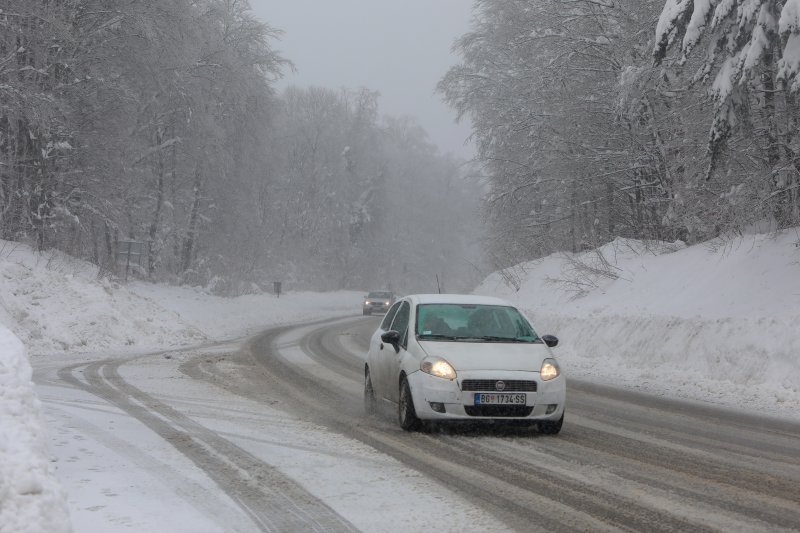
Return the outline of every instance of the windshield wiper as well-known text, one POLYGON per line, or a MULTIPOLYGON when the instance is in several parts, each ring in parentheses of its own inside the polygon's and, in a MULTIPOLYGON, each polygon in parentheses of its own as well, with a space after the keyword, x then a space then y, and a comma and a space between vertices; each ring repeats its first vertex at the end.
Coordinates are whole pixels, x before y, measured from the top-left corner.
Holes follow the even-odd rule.
POLYGON ((453 341, 463 338, 450 335, 440 334, 420 334, 418 335, 420 338, 431 339, 436 339, 449 340, 453 341))
POLYGON ((533 341, 525 339, 519 338, 508 337, 492 336, 476 336, 472 337, 462 337, 462 339, 475 340, 479 340, 491 342, 498 342, 521 343, 532 343, 533 341))

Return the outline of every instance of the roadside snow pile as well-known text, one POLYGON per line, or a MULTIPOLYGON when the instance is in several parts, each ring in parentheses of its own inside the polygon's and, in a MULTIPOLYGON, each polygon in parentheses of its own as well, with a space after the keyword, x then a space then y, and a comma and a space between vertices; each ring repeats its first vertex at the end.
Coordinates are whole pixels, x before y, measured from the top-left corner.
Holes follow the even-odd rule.
POLYGON ((33 356, 55 353, 138 353, 194 345, 211 340, 226 340, 253 332, 262 326, 360 312, 360 292, 315 293, 288 293, 278 298, 268 294, 228 298, 213 296, 198 289, 135 282, 125 285, 98 276, 97 267, 57 252, 35 253, 28 246, 0 240, 0 324, 4 324, 20 338, 33 356))
POLYGON ((0 241, 0 320, 22 340, 32 355, 59 352, 97 352, 110 349, 145 349, 166 346, 195 344, 205 339, 202 333, 191 327, 181 323, 178 316, 147 299, 134 295, 123 286, 106 278, 98 278, 97 267, 57 252, 35 253, 27 246, 0 241))
POLYGON ((33 391, 32 372, 22 343, 8 330, 0 324, 0 532, 65 532, 71 530, 65 496, 51 468, 40 412, 40 404, 33 391))
POLYGON ((578 254, 558 254, 516 267, 518 292, 503 281, 509 277, 496 273, 487 278, 475 293, 497 295, 515 302, 528 313, 541 333, 555 333, 561 340, 558 350, 563 365, 577 378, 614 383, 668 395, 720 403, 757 412, 800 418, 800 252, 797 233, 789 230, 776 237, 761 235, 743 237, 735 242, 720 243, 716 249, 703 244, 687 248, 680 243, 655 245, 619 239, 595 251, 578 254))
POLYGON ((356 315, 361 313, 363 292, 343 291, 324 293, 300 292, 290 292, 277 297, 267 294, 242 296, 235 298, 223 298, 210 295, 198 289, 141 283, 130 284, 130 290, 137 295, 157 301, 161 306, 178 315, 185 322, 215 340, 225 340, 244 336, 262 329, 265 325, 284 324, 350 314, 356 315))
POLYGON ((143 283, 124 285, 99 277, 97 267, 56 252, 37 254, 25 245, 0 241, 0 533, 70 531, 66 500, 50 469, 38 399, 33 392, 32 373, 23 342, 31 355, 62 353, 101 353, 105 357, 117 354, 145 352, 194 345, 206 341, 236 338, 270 325, 360 313, 361 292, 314 293, 289 293, 277 298, 271 295, 247 296, 229 299, 213 296, 196 289, 143 283))

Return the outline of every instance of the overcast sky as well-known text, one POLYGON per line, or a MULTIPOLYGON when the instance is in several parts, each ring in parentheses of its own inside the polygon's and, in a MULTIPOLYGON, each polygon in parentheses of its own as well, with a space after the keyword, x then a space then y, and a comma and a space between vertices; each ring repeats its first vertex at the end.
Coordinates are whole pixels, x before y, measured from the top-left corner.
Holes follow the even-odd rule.
POLYGON ((430 140, 444 152, 452 152, 467 159, 473 155, 473 147, 463 145, 470 132, 468 123, 455 124, 455 114, 434 91, 438 82, 450 66, 458 62, 458 57, 449 52, 454 40, 468 29, 472 0, 250 0, 254 12, 272 26, 285 32, 276 46, 284 56, 294 62, 298 72, 288 72, 279 87, 290 85, 358 88, 363 87, 381 92, 380 107, 382 114, 415 116, 429 134, 430 140))

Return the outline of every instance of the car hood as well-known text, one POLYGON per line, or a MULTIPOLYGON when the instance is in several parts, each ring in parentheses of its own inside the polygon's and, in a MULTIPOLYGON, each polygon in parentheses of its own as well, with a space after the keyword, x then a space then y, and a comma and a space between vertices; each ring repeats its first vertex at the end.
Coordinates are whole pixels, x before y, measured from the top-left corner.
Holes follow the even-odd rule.
POLYGON ((444 358, 453 366, 456 371, 465 370, 488 370, 539 371, 544 360, 552 356, 545 344, 464 342, 419 341, 419 345, 430 356, 436 356, 444 358))

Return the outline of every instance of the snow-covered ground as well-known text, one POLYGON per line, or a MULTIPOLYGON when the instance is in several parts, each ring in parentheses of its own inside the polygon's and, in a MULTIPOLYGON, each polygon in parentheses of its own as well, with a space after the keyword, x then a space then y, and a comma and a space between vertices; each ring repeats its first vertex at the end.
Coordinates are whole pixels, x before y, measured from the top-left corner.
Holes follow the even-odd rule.
MULTIPOLYGON (((68 501, 73 523, 79 531, 108 531, 115 518, 126 515, 118 509, 135 509, 143 501, 121 501, 109 509, 109 522, 98 529, 88 517, 97 510, 98 484, 85 481, 90 477, 98 483, 115 479, 124 485, 142 478, 141 488, 152 490, 144 476, 116 470, 108 472, 108 464, 126 464, 118 459, 123 439, 111 443, 98 441, 96 428, 102 426, 109 414, 96 403, 95 422, 85 422, 86 409, 75 409, 76 402, 85 406, 92 401, 84 392, 57 390, 43 409, 34 392, 28 355, 35 364, 52 362, 67 365, 71 362, 145 353, 243 337, 266 326, 359 313, 362 292, 311 293, 287 293, 278 298, 269 294, 244 296, 233 299, 215 297, 195 288, 137 283, 123 284, 98 276, 98 268, 56 252, 38 254, 22 244, 0 241, 0 533, 69 531, 68 501), (98 464, 73 466, 73 458, 88 457, 98 464), (69 496, 60 488, 59 481, 71 488, 69 496), (44 429, 43 417, 49 422, 49 432, 44 429)), ((159 495, 166 511, 155 518, 170 516, 177 496, 159 495)), ((116 525, 123 529, 136 522, 123 520, 116 525)), ((182 524, 191 531, 195 522, 182 524)))
MULTIPOLYGON (((775 236, 749 236, 717 246, 649 245, 620 239, 600 249, 605 265, 594 252, 575 256, 556 255, 515 268, 516 287, 508 285, 500 273, 490 276, 475 292, 504 296, 528 311, 540 333, 555 333, 562 341, 556 352, 570 376, 673 396, 759 411, 765 415, 800 419, 800 254, 798 232, 791 231, 775 236)), ((121 530, 138 525, 126 512, 142 502, 114 500, 105 495, 102 510, 97 504, 98 480, 105 480, 104 489, 113 495, 116 482, 147 489, 149 480, 117 456, 127 441, 102 442, 100 428, 120 423, 119 436, 136 429, 131 421, 122 422, 119 413, 77 391, 66 394, 44 385, 39 391, 47 395, 43 410, 34 393, 26 350, 35 367, 150 352, 238 338, 269 325, 358 313, 362 292, 289 293, 279 299, 267 294, 224 299, 190 288, 137 283, 124 285, 98 277, 96 268, 57 253, 34 254, 25 246, 0 241, 0 532, 68 530, 68 511, 78 530, 121 530), (106 513, 100 529, 91 513, 106 513), (67 496, 59 487, 59 481, 70 490, 67 496), (42 410, 49 427, 44 431, 42 410)), ((199 492, 208 481, 194 477, 189 464, 179 473, 199 492)), ((168 490, 151 501, 161 501, 164 520, 169 516, 173 501, 168 490)), ((173 453, 158 440, 141 445, 158 451, 157 458, 173 453)), ((288 435, 294 422, 285 417, 277 422, 288 435)), ((201 522, 184 522, 181 527, 192 529, 201 522)), ((298 426, 298 435, 312 430, 298 426)))
POLYGON ((265 325, 294 322, 358 311, 363 293, 345 291, 328 293, 288 293, 279 298, 268 294, 244 296, 232 299, 212 296, 199 289, 135 282, 125 285, 99 276, 96 267, 57 252, 35 254, 26 246, 0 240, 0 324, 4 324, 20 338, 34 357, 59 353, 88 354, 110 351, 117 354, 130 354, 162 350, 243 336, 265 325))
POLYGON ((53 473, 41 413, 41 406, 34 393, 31 378, 31 368, 23 345, 7 328, 0 324, 0 531, 68 531, 68 515, 63 493, 53 473))

